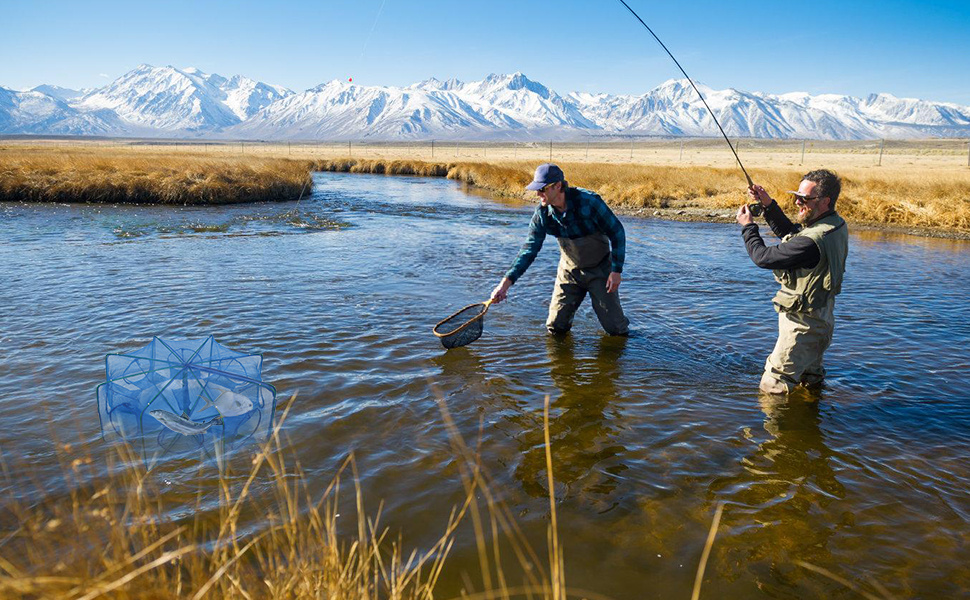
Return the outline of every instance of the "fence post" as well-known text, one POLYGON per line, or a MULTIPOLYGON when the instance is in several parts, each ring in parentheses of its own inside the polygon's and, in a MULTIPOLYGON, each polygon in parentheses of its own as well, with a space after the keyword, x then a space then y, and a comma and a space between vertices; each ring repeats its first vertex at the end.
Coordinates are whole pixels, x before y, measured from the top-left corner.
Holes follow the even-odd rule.
POLYGON ((805 153, 806 143, 804 139, 802 142, 802 152, 800 165, 804 163, 805 153))
POLYGON ((348 149, 349 157, 352 157, 352 142, 350 141, 348 141, 348 149))
POLYGON ((514 157, 515 160, 517 160, 517 145, 514 141, 513 143, 514 157))
POLYGON ((882 157, 883 153, 884 145, 884 140, 880 140, 880 148, 879 152, 878 165, 876 166, 881 166, 882 157))
POLYGON ((630 160, 632 162, 633 160, 634 142, 631 138, 630 160))
POLYGON ((590 144, 589 137, 590 136, 587 136, 585 159, 587 161, 588 161, 589 147, 589 142, 590 144))
POLYGON ((433 160, 434 156, 434 141, 432 138, 431 143, 431 157, 433 160))
POLYGON ((553 146, 553 142, 554 141, 550 140, 549 145, 549 162, 552 162, 553 146))
POLYGON ((683 157, 684 141, 680 139, 680 151, 679 162, 682 162, 683 157))
POLYGON ((455 157, 458 157, 459 155, 459 143, 460 142, 456 141, 455 150, 455 157))

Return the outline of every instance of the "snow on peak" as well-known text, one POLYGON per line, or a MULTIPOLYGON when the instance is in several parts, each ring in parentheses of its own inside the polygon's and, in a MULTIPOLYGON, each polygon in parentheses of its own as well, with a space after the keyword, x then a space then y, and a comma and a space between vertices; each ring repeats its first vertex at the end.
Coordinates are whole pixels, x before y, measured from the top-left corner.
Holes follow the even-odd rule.
MULTIPOLYGON (((180 68, 142 64, 101 88, 84 93, 46 84, 24 93, 0 88, 0 133, 73 133, 81 135, 212 135, 274 139, 517 139, 582 138, 590 134, 716 136, 717 126, 688 79, 670 79, 641 95, 616 95, 577 91, 564 96, 519 72, 488 75, 477 81, 443 80, 433 77, 405 87, 363 86, 338 78, 300 93, 238 75, 227 77, 192 67, 180 68)), ((903 98, 884 93, 858 98, 843 95, 794 92, 778 95, 732 89, 716 90, 700 84, 696 85, 728 135, 772 138, 867 139, 882 137, 970 136, 970 107, 903 98)))

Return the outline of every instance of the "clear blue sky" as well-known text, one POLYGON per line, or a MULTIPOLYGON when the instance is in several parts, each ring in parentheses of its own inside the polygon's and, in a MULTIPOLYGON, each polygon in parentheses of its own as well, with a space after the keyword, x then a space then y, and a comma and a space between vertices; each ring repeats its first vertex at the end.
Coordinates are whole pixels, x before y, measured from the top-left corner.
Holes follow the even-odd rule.
MULTIPOLYGON (((367 85, 405 85, 431 77, 476 80, 488 74, 520 71, 562 93, 580 91, 639 94, 680 73, 659 46, 621 4, 613 0, 502 0, 478 1, 330 0, 269 2, 49 0, 0 0, 0 85, 17 89, 47 83, 76 88, 101 86, 141 63, 197 68, 227 76, 239 74, 300 91, 338 77, 367 85)), ((748 91, 865 94, 876 92, 970 105, 970 0, 859 0, 796 2, 627 0, 662 39, 693 78, 715 88, 734 87, 748 91)))

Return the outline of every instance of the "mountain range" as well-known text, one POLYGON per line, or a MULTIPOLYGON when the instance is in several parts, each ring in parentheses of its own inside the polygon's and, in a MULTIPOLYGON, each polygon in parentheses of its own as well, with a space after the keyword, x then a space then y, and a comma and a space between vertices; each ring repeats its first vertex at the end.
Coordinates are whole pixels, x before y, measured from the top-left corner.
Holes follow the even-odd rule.
MULTIPOLYGON (((642 95, 574 93, 562 95, 520 73, 488 76, 479 81, 440 80, 433 78, 405 87, 365 86, 334 80, 299 93, 237 75, 229 78, 192 68, 156 67, 143 64, 103 87, 89 90, 74 90, 46 84, 22 92, 0 87, 0 134, 283 140, 386 140, 451 139, 507 141, 548 140, 580 140, 588 137, 651 136, 717 136, 718 128, 687 80, 669 80, 642 95)), ((814 95, 798 92, 776 95, 732 89, 717 90, 697 85, 729 137, 843 140, 970 136, 970 107, 880 94, 860 98, 831 94, 814 95)))

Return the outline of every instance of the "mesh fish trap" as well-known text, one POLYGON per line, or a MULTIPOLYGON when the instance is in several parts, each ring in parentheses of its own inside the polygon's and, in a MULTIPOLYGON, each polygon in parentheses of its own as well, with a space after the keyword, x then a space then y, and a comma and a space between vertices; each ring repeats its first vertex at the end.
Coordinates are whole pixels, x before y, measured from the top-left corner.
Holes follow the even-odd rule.
POLYGON ((217 454, 266 440, 271 432, 276 402, 276 389, 261 378, 262 357, 258 354, 247 354, 222 346, 210 336, 203 339, 176 341, 155 338, 145 347, 125 353, 108 354, 106 358, 106 381, 97 387, 98 407, 103 437, 106 441, 123 440, 141 448, 144 458, 156 459, 164 455, 175 455, 199 449, 217 454))
POLYGON ((440 322, 434 327, 433 332, 440 340, 443 346, 448 349, 463 346, 475 341, 483 334, 484 318, 491 301, 468 305, 440 322))

